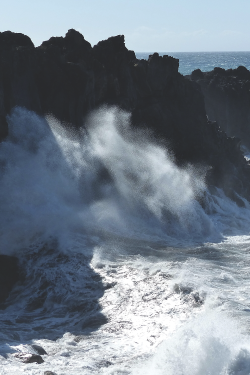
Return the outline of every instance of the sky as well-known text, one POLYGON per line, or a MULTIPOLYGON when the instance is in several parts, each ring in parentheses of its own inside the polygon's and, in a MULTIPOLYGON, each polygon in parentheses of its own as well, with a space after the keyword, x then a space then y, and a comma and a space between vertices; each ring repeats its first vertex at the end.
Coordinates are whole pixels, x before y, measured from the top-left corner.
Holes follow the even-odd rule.
POLYGON ((74 28, 83 34, 85 38, 93 45, 111 36, 121 34, 125 35, 126 47, 137 52, 184 52, 207 51, 250 51, 250 0, 131 0, 12 0, 0 0, 1 4, 0 21, 0 31, 10 30, 14 32, 20 32, 29 35, 36 47, 52 36, 64 36, 68 29, 74 28))

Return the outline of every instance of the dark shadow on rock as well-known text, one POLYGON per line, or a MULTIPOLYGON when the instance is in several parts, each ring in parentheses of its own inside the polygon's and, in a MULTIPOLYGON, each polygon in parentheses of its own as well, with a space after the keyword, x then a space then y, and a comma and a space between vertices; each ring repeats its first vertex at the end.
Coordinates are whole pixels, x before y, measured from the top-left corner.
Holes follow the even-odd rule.
MULTIPOLYGON (((64 254, 54 247, 49 246, 45 246, 35 253, 27 252, 20 260, 20 267, 25 270, 26 276, 22 283, 18 283, 13 289, 9 296, 5 309, 0 316, 1 332, 6 342, 13 343, 13 342, 27 344, 32 340, 41 339, 46 339, 55 340, 63 336, 64 332, 70 332, 76 335, 89 334, 94 331, 107 322, 107 318, 100 312, 99 300, 104 294, 105 288, 99 275, 90 267, 89 263, 91 259, 79 253, 64 254)), ((39 355, 45 353, 35 346, 34 349, 39 355)))
POLYGON ((4 255, 0 255, 0 309, 5 307, 4 303, 8 297, 12 289, 17 282, 21 280, 21 273, 19 269, 18 261, 18 257, 4 255))
POLYGON ((192 72, 190 78, 198 83, 204 96, 206 110, 208 117, 211 121, 217 121, 223 131, 224 130, 228 136, 239 138, 244 146, 250 147, 250 72, 244 66, 240 66, 236 69, 230 69, 226 70, 218 67, 209 72, 202 72, 198 69, 192 72))

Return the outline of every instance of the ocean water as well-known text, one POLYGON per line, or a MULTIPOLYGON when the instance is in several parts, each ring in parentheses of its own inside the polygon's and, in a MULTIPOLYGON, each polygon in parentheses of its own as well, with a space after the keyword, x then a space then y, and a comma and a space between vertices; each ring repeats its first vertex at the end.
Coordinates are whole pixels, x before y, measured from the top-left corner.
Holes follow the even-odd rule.
MULTIPOLYGON (((160 52, 159 54, 160 56, 167 55, 171 56, 175 58, 179 59, 179 72, 184 75, 188 75, 192 73, 192 71, 196 69, 200 69, 205 72, 213 70, 216 67, 220 67, 224 69, 234 69, 240 66, 245 66, 249 71, 250 67, 250 51, 244 52, 172 52, 160 52)), ((148 59, 150 52, 140 52, 135 54, 138 59, 148 59)))
POLYGON ((240 208, 219 190, 209 191, 204 182, 206 170, 202 171, 194 165, 184 169, 177 167, 172 155, 157 145, 146 134, 130 129, 130 114, 113 107, 104 107, 90 116, 83 132, 66 131, 56 119, 50 116, 43 118, 22 108, 16 108, 8 118, 9 136, 0 146, 1 189, 0 194, 0 250, 2 254, 15 254, 19 259, 26 278, 12 290, 5 309, 0 310, 0 374, 37 375, 51 370, 58 375, 122 374, 141 375, 250 375, 250 204, 240 208), (47 353, 42 364, 21 362, 21 355, 36 353, 33 344, 42 346, 47 353), (203 201, 202 207, 198 202, 201 196, 203 201))

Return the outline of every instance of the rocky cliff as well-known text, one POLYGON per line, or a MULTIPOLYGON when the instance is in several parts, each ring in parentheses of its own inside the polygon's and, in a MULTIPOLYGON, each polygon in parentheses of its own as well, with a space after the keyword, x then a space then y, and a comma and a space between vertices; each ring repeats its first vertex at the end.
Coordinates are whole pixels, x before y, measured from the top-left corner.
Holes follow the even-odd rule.
POLYGON ((126 49, 123 35, 112 37, 92 47, 81 34, 72 29, 68 31, 65 37, 53 37, 35 48, 30 38, 24 35, 7 32, 0 33, 0 135, 2 140, 8 133, 6 118, 14 106, 23 106, 40 114, 51 113, 68 126, 79 127, 83 126, 85 118, 91 110, 103 104, 117 105, 121 108, 130 111, 133 126, 150 128, 153 132, 155 137, 168 144, 176 158, 177 164, 197 163, 201 166, 212 167, 207 174, 207 184, 223 187, 227 195, 241 203, 235 192, 250 200, 250 168, 240 152, 237 139, 230 138, 213 122, 208 121, 203 98, 199 85, 178 73, 178 60, 168 56, 161 57, 156 53, 150 56, 148 60, 137 60, 134 52, 126 49))
POLYGON ((210 120, 217 121, 221 128, 226 132, 228 136, 241 138, 242 144, 250 148, 250 73, 244 66, 240 66, 236 69, 231 69, 225 70, 221 68, 215 68, 213 71, 204 73, 199 70, 195 70, 191 75, 191 79, 195 81, 200 85, 205 101, 206 112, 210 120))

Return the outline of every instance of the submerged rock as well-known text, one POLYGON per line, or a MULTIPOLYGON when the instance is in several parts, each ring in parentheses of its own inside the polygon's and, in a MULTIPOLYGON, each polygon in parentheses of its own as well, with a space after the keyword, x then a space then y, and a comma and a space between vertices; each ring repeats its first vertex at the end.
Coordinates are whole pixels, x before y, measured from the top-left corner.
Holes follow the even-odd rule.
POLYGON ((13 354, 13 358, 14 357, 21 360, 24 363, 36 363, 40 364, 44 362, 43 358, 40 355, 28 353, 17 353, 13 354))

